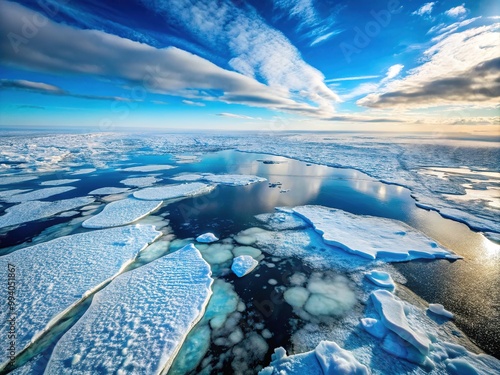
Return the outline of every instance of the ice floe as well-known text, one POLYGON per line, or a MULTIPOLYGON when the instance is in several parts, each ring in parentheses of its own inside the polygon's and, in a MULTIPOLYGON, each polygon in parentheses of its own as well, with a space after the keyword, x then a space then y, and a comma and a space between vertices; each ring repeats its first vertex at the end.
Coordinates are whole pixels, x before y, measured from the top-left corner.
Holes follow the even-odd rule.
POLYGON ((389 261, 404 261, 421 258, 435 258, 458 259, 459 257, 439 245, 434 241, 420 232, 397 220, 352 214, 341 210, 318 206, 302 206, 293 208, 294 213, 300 216, 313 225, 316 231, 321 234, 325 243, 338 247, 346 251, 371 259, 379 258, 389 261))
POLYGON ((70 174, 74 176, 79 175, 89 174, 97 171, 97 169, 95 168, 82 168, 84 169, 80 169, 70 174))
POLYGON ((321 341, 313 351, 301 354, 291 356, 287 356, 285 351, 282 347, 275 349, 275 353, 272 357, 270 366, 259 372, 259 375, 278 375, 282 374, 293 375, 316 375, 320 374, 329 375, 367 375, 371 373, 367 367, 358 361, 351 352, 342 348, 333 341, 321 341))
POLYGON ((452 313, 444 308, 444 306, 440 304, 429 304, 428 310, 435 314, 443 316, 450 319, 454 317, 453 313, 452 313))
POLYGON ((99 188, 92 191, 87 194, 92 195, 108 195, 119 194, 124 193, 129 191, 129 189, 127 188, 107 187, 102 187, 104 188, 99 188))
POLYGON ((246 275, 252 271, 258 264, 259 263, 255 259, 248 255, 242 255, 234 258, 232 264, 231 269, 238 277, 242 277, 246 275))
POLYGON ((40 189, 25 193, 17 194, 11 196, 5 199, 6 202, 11 203, 19 203, 23 202, 39 200, 44 199, 60 194, 70 191, 75 189, 75 187, 67 186, 62 186, 60 187, 56 187, 46 188, 40 189))
POLYGON ((41 219, 50 217, 58 213, 65 211, 72 210, 79 207, 87 205, 95 201, 94 199, 89 197, 79 197, 51 202, 37 201, 29 201, 7 208, 4 215, 0 217, 0 228, 16 225, 41 219))
POLYGON ((208 232, 197 237, 196 240, 197 242, 202 243, 210 243, 215 242, 219 240, 213 233, 208 232))
POLYGON ((247 185, 266 181, 266 179, 264 178, 252 175, 228 174, 220 174, 203 173, 199 174, 189 174, 179 175, 172 178, 173 180, 180 181, 205 181, 210 183, 226 185, 233 186, 243 186, 247 185))
POLYGON ((193 245, 188 245, 176 252, 169 254, 135 270, 122 274, 94 296, 91 306, 74 326, 59 340, 47 365, 46 373, 55 374, 69 373, 78 374, 90 374, 101 368, 101 372, 120 374, 131 373, 157 374, 167 371, 190 330, 202 316, 210 297, 212 280, 210 268, 193 245))
POLYGON ((160 181, 162 181, 154 177, 150 176, 146 177, 144 177, 128 178, 120 181, 120 184, 121 183, 127 186, 136 187, 144 187, 151 186, 160 181))
POLYGON ((114 227, 129 224, 138 220, 148 215, 158 209, 162 205, 162 201, 146 201, 133 198, 128 198, 110 203, 109 202, 100 213, 86 220, 81 225, 86 228, 103 228, 114 227))
POLYGON ((0 185, 5 185, 16 184, 29 181, 34 180, 38 178, 38 176, 0 176, 0 185))
POLYGON ((42 186, 55 186, 64 185, 80 181, 80 179, 56 179, 58 180, 54 180, 44 181, 39 184, 42 186))
POLYGON ((123 171, 130 172, 152 172, 169 170, 177 167, 169 165, 145 165, 143 166, 137 166, 125 168, 124 167, 123 171))
MULTIPOLYGON (((18 250, 0 258, 0 265, 5 271, 9 267, 15 267, 16 289, 16 347, 19 352, 53 325, 62 314, 66 312, 93 291, 115 276, 144 248, 162 234, 150 226, 135 225, 98 231, 87 232, 63 237, 18 250)), ((10 316, 9 310, 3 308, 0 314, 3 322, 10 316)), ((0 325, 0 334, 6 338, 8 325, 0 325)), ((2 288, 0 293, 2 300, 7 301, 7 288, 2 288)), ((6 361, 7 350, 0 353, 0 364, 6 361)))
POLYGON ((372 271, 365 273, 365 276, 372 282, 376 285, 386 288, 393 289, 395 288, 395 284, 392 278, 389 273, 382 271, 372 270, 372 271))
POLYGON ((133 194, 135 198, 147 200, 166 200, 184 197, 190 197, 205 194, 210 192, 216 187, 213 185, 208 185, 203 183, 195 182, 193 183, 179 184, 156 187, 146 188, 138 191, 133 194))

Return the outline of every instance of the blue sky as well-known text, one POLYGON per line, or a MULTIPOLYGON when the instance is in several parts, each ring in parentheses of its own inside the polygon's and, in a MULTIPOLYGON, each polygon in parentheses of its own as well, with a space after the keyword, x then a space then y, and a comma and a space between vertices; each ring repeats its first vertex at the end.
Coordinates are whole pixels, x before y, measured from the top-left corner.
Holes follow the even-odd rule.
POLYGON ((183 0, 65 1, 38 0, 13 2, 0 1, 0 126, 57 126, 113 130, 130 127, 175 129, 276 130, 361 130, 499 133, 500 59, 499 33, 500 7, 498 1, 425 1, 251 0, 183 0))

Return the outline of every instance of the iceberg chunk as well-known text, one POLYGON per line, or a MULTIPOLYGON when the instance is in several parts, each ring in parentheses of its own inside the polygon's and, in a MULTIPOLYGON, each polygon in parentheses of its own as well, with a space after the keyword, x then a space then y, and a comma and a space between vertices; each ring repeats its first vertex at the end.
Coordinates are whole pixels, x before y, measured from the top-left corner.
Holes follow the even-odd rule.
POLYGON ((258 264, 259 263, 255 259, 248 255, 240 255, 242 256, 235 257, 232 264, 231 269, 238 277, 242 277, 246 275, 252 271, 258 264))
POLYGON ((171 185, 167 185, 159 187, 145 188, 147 189, 140 190, 134 193, 134 197, 138 199, 149 200, 165 200, 186 197, 190 197, 204 194, 208 193, 213 190, 215 186, 197 182, 192 183, 181 184, 171 185))
POLYGON ((365 276, 372 282, 376 285, 386 288, 391 289, 391 290, 395 288, 395 284, 391 276, 387 272, 381 271, 373 270, 364 274, 366 275, 365 276))
POLYGON ((81 225, 86 228, 104 228, 122 226, 136 221, 148 215, 152 212, 156 210, 162 205, 162 201, 146 201, 133 198, 128 198, 121 200, 112 202, 106 205, 100 213, 86 220, 81 225))
MULTIPOLYGON (((161 233, 156 231, 153 226, 136 225, 98 231, 94 231, 67 236, 18 250, 0 258, 0 266, 2 270, 13 269, 16 281, 16 347, 18 351, 22 350, 56 322, 57 318, 73 307, 89 294, 117 275, 145 247, 159 237, 161 233)), ((4 323, 10 315, 9 310, 2 309, 0 317, 4 323)), ((0 335, 7 337, 8 325, 0 325, 0 335)), ((1 288, 0 297, 3 301, 7 301, 7 288, 1 288)), ((7 350, 0 353, 0 363, 7 361, 7 350)))
POLYGON ((46 374, 91 374, 97 371, 112 374, 157 374, 168 369, 189 332, 202 316, 211 294, 211 285, 213 281, 210 268, 196 248, 191 244, 175 252, 158 259, 151 263, 121 275, 96 294, 89 308, 78 322, 59 340, 47 365, 46 374))
POLYGON ((44 199, 49 197, 67 192, 76 188, 74 187, 67 186, 57 187, 47 188, 36 190, 26 193, 19 194, 13 195, 5 199, 6 202, 11 203, 18 203, 37 200, 44 199))
POLYGON ((440 258, 455 259, 459 258, 451 252, 443 248, 430 238, 422 233, 399 221, 390 219, 352 214, 341 210, 318 206, 302 206, 293 208, 294 213, 312 224, 316 231, 321 234, 325 243, 370 259, 380 258, 389 261, 404 261, 421 258, 440 258))
POLYGON ((202 243, 210 243, 215 242, 219 240, 213 233, 208 232, 197 237, 196 240, 197 242, 202 243))
POLYGON ((429 304, 429 306, 428 310, 435 314, 437 314, 451 319, 454 317, 453 313, 452 313, 444 308, 444 306, 440 304, 429 304))
POLYGON ((370 373, 367 367, 358 362, 352 353, 339 347, 335 342, 329 341, 321 341, 315 349, 315 354, 317 359, 321 366, 324 375, 367 375, 370 373))
POLYGON ((0 217, 0 228, 16 225, 45 218, 50 217, 61 212, 70 210, 93 203, 95 199, 88 197, 80 197, 52 202, 34 201, 29 201, 7 208, 4 215, 0 217))
POLYGON ((425 336, 415 331, 409 326, 405 315, 403 303, 395 299, 393 294, 386 290, 376 290, 371 293, 371 298, 377 311, 381 317, 383 323, 386 327, 397 335, 403 340, 409 343, 425 356, 428 355, 429 351, 430 340, 425 336))

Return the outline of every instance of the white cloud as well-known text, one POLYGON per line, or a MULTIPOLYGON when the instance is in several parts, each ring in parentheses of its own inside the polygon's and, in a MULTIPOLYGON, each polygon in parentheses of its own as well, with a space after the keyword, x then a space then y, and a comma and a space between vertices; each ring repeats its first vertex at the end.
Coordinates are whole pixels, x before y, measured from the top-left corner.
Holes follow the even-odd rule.
POLYGON ((498 102, 500 94, 500 51, 498 47, 498 32, 500 24, 483 26, 452 34, 441 40, 424 52, 425 63, 409 71, 406 77, 398 80, 390 81, 379 90, 361 99, 356 104, 374 108, 421 108, 453 104, 467 106, 473 104, 483 106, 490 106, 498 102))
POLYGON ((196 102, 189 100, 182 100, 183 103, 187 105, 193 106, 204 107, 206 106, 206 104, 201 102, 196 102))
MULTIPOLYGON (((328 116, 332 113, 324 107, 314 107, 306 102, 299 102, 291 98, 289 91, 276 84, 266 85, 242 74, 223 69, 205 59, 174 47, 159 49, 147 45, 95 30, 81 30, 53 22, 49 20, 29 38, 23 37, 24 20, 39 20, 42 16, 18 4, 2 1, 2 23, 0 23, 0 61, 8 65, 27 68, 32 70, 93 76, 117 81, 123 84, 132 85, 135 89, 170 95, 182 96, 189 99, 217 100, 230 103, 237 103, 286 111, 315 116, 328 116)), ((323 84, 319 72, 301 62, 299 72, 305 74, 304 81, 308 77, 317 79, 311 83, 317 85, 323 84)), ((266 68, 271 70, 280 64, 273 57, 272 64, 267 60, 266 68)), ((315 94, 324 99, 315 90, 311 95, 315 94)), ((335 96, 328 88, 328 94, 335 96)), ((286 77, 289 72, 282 72, 286 77)), ((319 91, 326 91, 320 86, 319 91)))
POLYGON ((249 116, 236 114, 224 112, 222 113, 218 113, 217 116, 224 117, 240 119, 253 120, 258 120, 258 118, 256 118, 249 116))
POLYGON ((377 83, 364 83, 360 85, 355 88, 350 92, 342 97, 344 100, 348 100, 364 95, 376 92, 380 88, 385 84, 393 79, 398 76, 404 67, 404 65, 400 64, 395 64, 388 68, 387 72, 384 78, 377 83))
POLYGON ((382 81, 382 82, 386 82, 398 76, 404 67, 404 65, 400 64, 395 64, 389 68, 386 74, 386 75, 382 81))
POLYGON ((361 80, 372 79, 380 77, 379 75, 368 75, 364 76, 360 76, 346 77, 338 78, 326 79, 325 82, 333 82, 348 81, 361 80))
POLYGON ((433 7, 435 4, 435 2, 428 2, 430 3, 426 3, 417 10, 412 13, 414 15, 424 16, 425 15, 430 15, 432 12, 433 7))
MULTIPOLYGON (((174 22, 185 32, 195 38, 206 47, 221 54, 230 54, 228 64, 237 71, 249 77, 255 78, 277 90, 285 92, 293 96, 295 100, 299 101, 316 103, 322 112, 333 114, 333 103, 340 100, 338 95, 325 85, 323 74, 305 62, 300 53, 281 32, 269 26, 261 16, 253 9, 248 4, 240 8, 231 0, 214 1, 210 0, 201 0, 194 2, 187 0, 141 0, 149 9, 160 12, 170 23, 174 22)), ((312 5, 309 1, 295 1, 297 7, 294 14, 306 14, 312 5)), ((314 17, 311 12, 311 23, 314 17)), ((304 16, 306 20, 310 16, 304 16)))
POLYGON ((466 15, 468 11, 465 7, 465 3, 459 6, 455 7, 454 7, 446 11, 445 13, 447 16, 457 18, 466 15))
POLYGON ((337 35, 342 31, 340 30, 336 30, 320 36, 313 40, 310 44, 310 46, 313 46, 320 43, 325 41, 336 35, 337 35))

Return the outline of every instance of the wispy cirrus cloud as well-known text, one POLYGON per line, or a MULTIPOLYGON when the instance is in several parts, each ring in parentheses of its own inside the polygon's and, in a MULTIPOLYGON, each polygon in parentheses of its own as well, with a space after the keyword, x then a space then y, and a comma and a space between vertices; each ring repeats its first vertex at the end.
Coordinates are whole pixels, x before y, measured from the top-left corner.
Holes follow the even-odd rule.
POLYGON ((404 78, 389 82, 378 90, 357 101, 358 105, 374 108, 422 108, 454 104, 466 107, 472 104, 482 106, 490 107, 497 104, 500 96, 500 51, 498 47, 498 33, 500 23, 466 30, 449 35, 435 44, 424 52, 425 62, 419 66, 409 71, 404 78))
POLYGON ((445 14, 450 17, 457 18, 465 16, 468 12, 468 11, 465 7, 465 3, 462 3, 464 4, 452 8, 446 11, 445 14))
POLYGON ((364 95, 376 92, 379 89, 399 75, 405 66, 401 64, 396 64, 389 67, 385 75, 379 82, 375 82, 365 83, 361 84, 355 88, 350 92, 342 96, 343 100, 348 100, 364 95))
POLYGON ((252 120, 260 120, 260 118, 257 118, 249 116, 244 115, 236 114, 225 112, 221 113, 218 113, 217 116, 222 117, 233 118, 237 119, 252 120))
MULTIPOLYGON (((96 77, 116 81, 120 84, 134 85, 147 91, 170 95, 182 96, 188 99, 216 100, 231 103, 237 103, 286 111, 312 116, 324 116, 332 113, 329 106, 313 106, 307 101, 294 100, 289 91, 279 84, 280 78, 267 85, 252 78, 236 72, 224 69, 198 56, 174 47, 160 49, 96 30, 80 30, 48 20, 27 43, 21 43, 14 47, 8 33, 23 35, 23 19, 34 19, 38 14, 18 4, 2 1, 2 21, 0 25, 0 61, 7 65, 27 68, 38 71, 64 73, 96 77)), ((299 70, 306 75, 301 78, 302 83, 308 77, 317 79, 310 84, 317 85, 322 84, 322 75, 302 62, 299 70)), ((324 97, 331 94, 331 100, 337 97, 327 88, 319 87, 319 92, 325 92, 323 97, 315 90, 304 96, 331 101, 324 97)), ((281 65, 283 60, 275 56, 271 60, 264 58, 269 70, 281 65)), ((290 82, 289 72, 283 72, 283 81, 290 82)), ((301 87, 296 76, 297 83, 296 87, 301 87)), ((291 50, 292 55, 297 52, 291 50)))
POLYGON ((430 16, 431 13, 435 4, 435 2, 428 2, 423 5, 418 9, 412 13, 413 15, 424 16, 430 16))
POLYGON ((366 75, 364 76, 357 76, 347 77, 335 78, 327 79, 324 81, 328 83, 333 82, 350 81, 363 80, 372 79, 380 77, 379 75, 366 75))
POLYGON ((323 74, 305 62, 297 48, 287 39, 283 33, 267 24, 254 8, 247 4, 235 5, 234 1, 226 0, 217 1, 207 0, 192 1, 188 0, 142 0, 143 4, 150 9, 163 15, 168 22, 174 23, 185 32, 208 48, 228 56, 227 63, 231 68, 244 75, 255 79, 275 89, 286 93, 296 101, 303 103, 315 103, 321 113, 334 113, 333 104, 339 100, 338 95, 325 85, 323 74))
POLYGON ((201 102, 197 102, 189 100, 182 100, 183 103, 187 105, 193 106, 204 107, 206 106, 206 104, 201 102))

